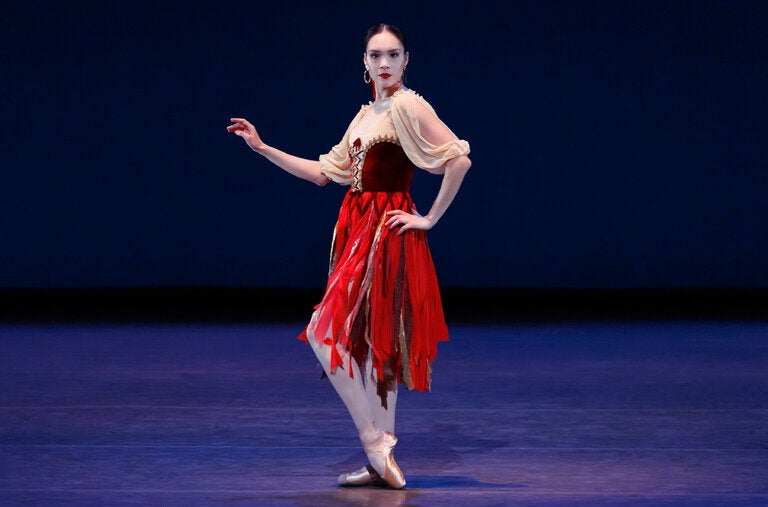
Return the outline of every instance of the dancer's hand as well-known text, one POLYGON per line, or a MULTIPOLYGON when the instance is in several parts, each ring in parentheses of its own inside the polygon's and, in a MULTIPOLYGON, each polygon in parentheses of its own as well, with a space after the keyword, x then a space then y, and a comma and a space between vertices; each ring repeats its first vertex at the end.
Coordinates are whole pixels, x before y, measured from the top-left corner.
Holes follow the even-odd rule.
POLYGON ((430 218, 422 216, 415 212, 411 213, 401 210, 386 211, 386 215, 390 217, 385 223, 385 225, 392 229, 398 226, 401 226, 398 232, 399 236, 409 229, 430 230, 434 224, 430 218))
POLYGON ((232 118, 229 120, 234 123, 227 127, 227 131, 242 137, 251 149, 257 152, 263 150, 267 146, 261 139, 254 126, 244 118, 232 118))

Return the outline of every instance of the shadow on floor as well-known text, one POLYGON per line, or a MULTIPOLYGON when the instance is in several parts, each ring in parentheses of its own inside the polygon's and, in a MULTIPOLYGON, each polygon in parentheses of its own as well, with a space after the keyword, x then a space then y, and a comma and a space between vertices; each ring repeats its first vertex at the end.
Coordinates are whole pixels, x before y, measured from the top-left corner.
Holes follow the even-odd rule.
POLYGON ((469 477, 459 476, 408 476, 408 489, 415 489, 459 488, 466 489, 474 488, 481 489, 498 489, 521 488, 527 488, 528 484, 511 483, 507 484, 503 483, 490 483, 479 481, 469 477))
POLYGON ((404 490, 395 490, 384 488, 371 487, 349 488, 339 488, 331 492, 300 495, 272 496, 268 499, 277 502, 284 501, 300 507, 321 505, 326 506, 354 506, 383 507, 412 505, 411 502, 416 501, 421 495, 418 489, 461 488, 494 489, 528 488, 526 484, 501 484, 480 482, 469 477, 457 476, 416 476, 408 478, 408 487, 404 490))

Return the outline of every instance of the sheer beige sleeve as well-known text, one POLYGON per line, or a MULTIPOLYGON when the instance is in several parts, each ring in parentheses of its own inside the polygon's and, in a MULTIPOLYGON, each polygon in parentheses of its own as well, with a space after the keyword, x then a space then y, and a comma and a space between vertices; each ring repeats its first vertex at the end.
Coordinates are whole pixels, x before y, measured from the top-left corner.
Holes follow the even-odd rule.
POLYGON ((419 168, 431 170, 441 167, 449 160, 470 153, 469 142, 460 139, 439 119, 434 110, 424 99, 409 89, 408 91, 397 93, 392 97, 391 115, 399 141, 409 159, 419 168))
POLYGON ((326 154, 318 156, 322 173, 331 180, 342 185, 349 185, 352 177, 351 172, 351 161, 349 155, 349 132, 358 122, 364 113, 366 106, 363 106, 356 116, 353 119, 340 142, 336 145, 326 154))

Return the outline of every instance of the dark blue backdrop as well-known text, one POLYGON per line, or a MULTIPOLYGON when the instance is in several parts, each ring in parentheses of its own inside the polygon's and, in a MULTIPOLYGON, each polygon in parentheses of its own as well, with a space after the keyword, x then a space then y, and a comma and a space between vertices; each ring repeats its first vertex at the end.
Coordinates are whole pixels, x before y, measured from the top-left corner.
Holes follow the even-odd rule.
MULTIPOLYGON (((428 99, 453 130, 471 143, 473 166, 457 200, 429 237, 443 286, 583 287, 768 286, 768 155, 767 3, 762 1, 574 2, 471 2, 457 3, 336 4, 321 2, 226 2, 202 7, 192 3, 76 2, 62 7, 32 2, 5 8, 0 20, 0 171, 0 287, 247 286, 321 287, 324 282, 330 237, 343 187, 319 188, 281 173, 224 130, 231 115, 251 118, 269 143, 300 156, 315 157, 335 144, 370 90, 362 83, 361 37, 367 27, 381 20, 401 25, 411 37, 409 85, 428 99)), ((422 210, 429 208, 440 178, 418 173, 413 194, 422 210)))

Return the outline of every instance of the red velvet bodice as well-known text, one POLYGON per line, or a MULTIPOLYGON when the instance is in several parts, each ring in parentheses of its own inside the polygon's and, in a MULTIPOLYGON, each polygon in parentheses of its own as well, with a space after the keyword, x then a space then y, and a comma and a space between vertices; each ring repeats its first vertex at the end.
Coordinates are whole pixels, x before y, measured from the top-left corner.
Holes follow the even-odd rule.
POLYGON ((367 149, 360 176, 361 191, 374 192, 405 192, 409 191, 415 168, 413 164, 408 158, 400 145, 386 141, 382 141, 374 144, 367 149))

